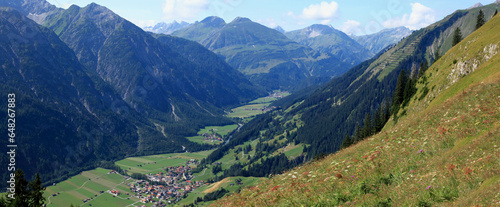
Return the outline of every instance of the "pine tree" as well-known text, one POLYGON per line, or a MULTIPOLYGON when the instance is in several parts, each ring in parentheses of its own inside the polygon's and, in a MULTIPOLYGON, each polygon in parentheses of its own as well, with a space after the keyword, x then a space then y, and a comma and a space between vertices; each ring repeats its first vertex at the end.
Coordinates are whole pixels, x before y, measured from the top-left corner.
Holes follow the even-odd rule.
POLYGON ((42 186, 42 182, 38 173, 37 172, 35 179, 31 182, 29 184, 31 201, 30 203, 30 207, 39 207, 43 206, 45 199, 43 195, 45 189, 46 188, 42 186))
POLYGON ((367 113, 364 120, 364 126, 362 131, 363 137, 362 137, 363 139, 367 137, 372 135, 372 126, 370 113, 367 113))
POLYGON ((476 30, 478 29, 485 24, 485 19, 484 14, 482 10, 480 10, 478 15, 477 17, 476 30))
POLYGON ((343 149, 349 147, 351 144, 352 146, 352 141, 349 136, 348 134, 347 134, 342 143, 341 148, 343 149))
POLYGON ((418 74, 418 78, 422 77, 425 72, 428 68, 428 62, 426 61, 422 61, 420 65, 419 73, 418 74))
POLYGON ((356 143, 360 141, 361 141, 362 138, 360 125, 358 123, 356 126, 355 133, 353 137, 354 137, 354 143, 356 143))
POLYGON ((459 27, 458 26, 454 33, 452 46, 454 46, 461 42, 462 40, 462 35, 461 31, 459 27))
POLYGON ((435 53, 434 56, 434 62, 433 63, 437 62, 441 57, 440 53, 439 52, 439 48, 437 48, 435 53))
POLYGON ((497 15, 498 14, 498 10, 495 10, 495 12, 493 16, 493 17, 497 15))
POLYGON ((21 206, 25 207, 29 206, 30 194, 28 188, 28 182, 24 176, 24 172, 20 169, 18 169, 15 173, 15 180, 16 178, 15 185, 15 194, 14 199, 8 199, 8 203, 10 203, 10 206, 21 206))
POLYGON ((397 113, 399 110, 400 105, 403 103, 404 99, 404 91, 406 86, 407 80, 406 74, 404 68, 400 73, 397 80, 397 84, 394 92, 392 106, 392 114, 397 114, 397 113))

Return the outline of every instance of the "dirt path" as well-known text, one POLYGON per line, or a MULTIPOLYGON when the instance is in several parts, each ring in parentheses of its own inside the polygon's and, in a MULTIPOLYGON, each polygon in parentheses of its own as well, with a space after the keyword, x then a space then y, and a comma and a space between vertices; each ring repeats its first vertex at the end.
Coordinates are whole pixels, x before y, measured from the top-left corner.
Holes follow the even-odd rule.
POLYGON ((210 193, 215 191, 219 189, 220 185, 224 183, 229 182, 229 178, 226 178, 222 180, 211 185, 213 186, 207 189, 208 190, 203 191, 203 193, 210 193))

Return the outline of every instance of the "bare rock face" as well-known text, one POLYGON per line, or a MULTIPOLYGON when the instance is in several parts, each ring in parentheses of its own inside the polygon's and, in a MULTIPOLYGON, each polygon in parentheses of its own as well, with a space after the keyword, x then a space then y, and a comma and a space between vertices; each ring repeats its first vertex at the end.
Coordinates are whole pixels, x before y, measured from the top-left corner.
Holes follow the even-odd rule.
POLYGON ((460 79, 473 72, 483 63, 486 62, 498 53, 499 48, 497 44, 490 44, 486 46, 485 46, 483 50, 478 56, 474 58, 470 58, 466 59, 468 57, 465 57, 457 62, 454 66, 453 65, 452 71, 448 76, 448 80, 450 81, 450 85, 455 83, 456 82, 460 79))
POLYGON ((60 10, 60 9, 44 0, 0 0, 0 6, 5 7, 10 7, 15 9, 19 11, 25 15, 39 24, 41 24, 45 19, 48 15, 60 10))

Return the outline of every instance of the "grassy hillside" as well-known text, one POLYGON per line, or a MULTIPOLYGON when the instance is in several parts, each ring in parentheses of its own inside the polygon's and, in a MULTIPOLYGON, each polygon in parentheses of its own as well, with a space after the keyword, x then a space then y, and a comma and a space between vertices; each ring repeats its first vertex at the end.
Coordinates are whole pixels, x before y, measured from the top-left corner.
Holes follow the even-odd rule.
POLYGON ((253 187, 217 202, 215 206, 335 206, 340 205, 351 206, 431 206, 435 205, 456 206, 469 206, 473 205, 490 206, 499 205, 500 173, 500 95, 500 56, 494 55, 499 51, 500 37, 498 31, 499 15, 453 48, 427 71, 417 86, 418 90, 417 94, 407 108, 407 115, 401 118, 398 123, 389 122, 380 133, 326 158, 296 168, 253 187))

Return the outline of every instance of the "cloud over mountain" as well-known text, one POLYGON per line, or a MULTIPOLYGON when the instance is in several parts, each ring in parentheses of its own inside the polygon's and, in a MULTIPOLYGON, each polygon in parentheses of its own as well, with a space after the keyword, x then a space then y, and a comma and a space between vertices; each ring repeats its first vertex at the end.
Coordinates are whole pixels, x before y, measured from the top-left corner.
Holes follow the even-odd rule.
POLYGON ((197 14, 201 12, 209 9, 210 4, 209 0, 166 0, 163 6, 164 19, 168 21, 178 20, 187 21, 195 20, 197 14))
POLYGON ((397 17, 390 19, 386 20, 382 25, 387 28, 392 28, 401 26, 405 26, 412 30, 416 30, 434 23, 436 19, 436 15, 434 10, 419 3, 411 3, 412 10, 411 14, 405 14, 401 17, 397 17))

